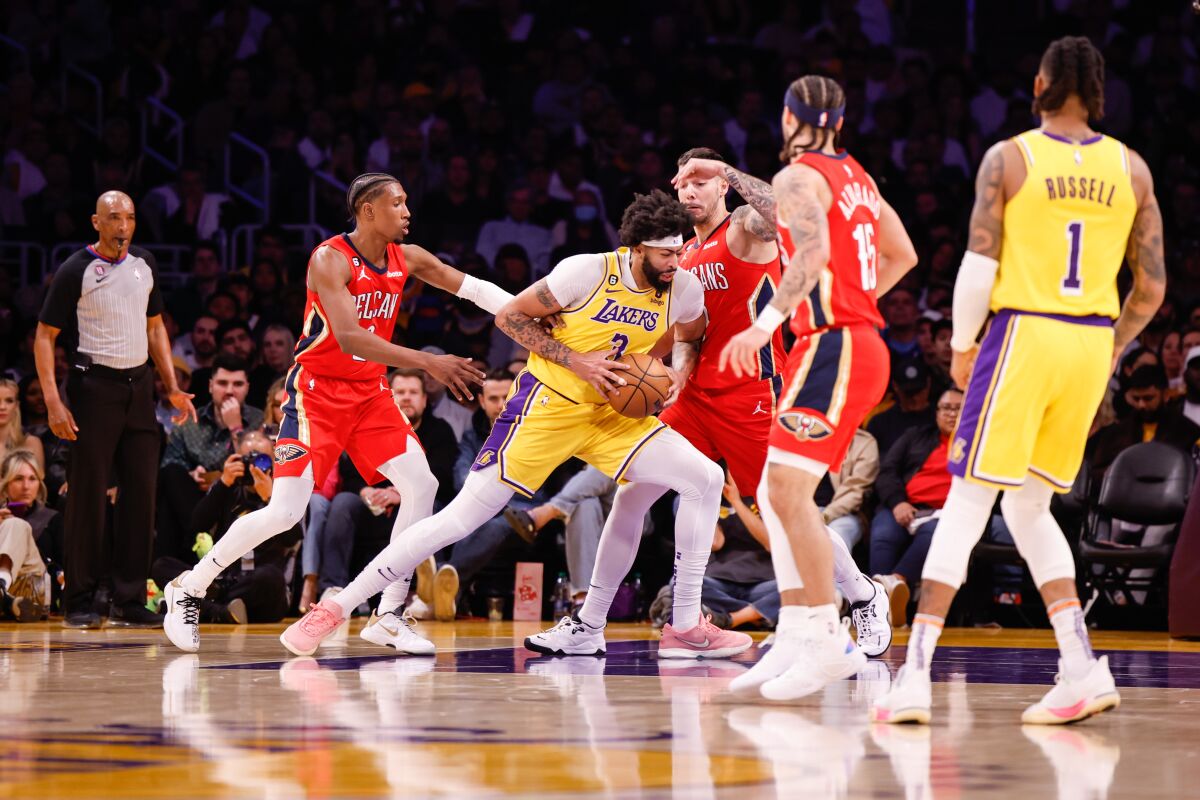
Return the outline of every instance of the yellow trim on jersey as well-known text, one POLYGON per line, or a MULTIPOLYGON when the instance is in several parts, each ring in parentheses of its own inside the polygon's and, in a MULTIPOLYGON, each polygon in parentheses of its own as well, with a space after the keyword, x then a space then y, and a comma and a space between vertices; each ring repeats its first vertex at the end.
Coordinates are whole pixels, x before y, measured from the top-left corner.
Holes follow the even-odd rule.
POLYGON ((778 403, 779 408, 790 408, 804 383, 812 366, 821 339, 825 334, 825 330, 810 334, 808 346, 802 361, 793 378, 792 383, 788 386, 783 398, 778 403))
POLYGON ((827 267, 822 270, 818 280, 819 292, 819 297, 821 304, 821 309, 826 321, 826 325, 836 325, 833 312, 832 301, 832 294, 835 277, 832 271, 827 267))
POLYGON ((296 369, 295 384, 295 402, 298 427, 298 439, 306 445, 311 445, 310 427, 304 406, 303 375, 304 371, 302 365, 297 365, 296 369))
POLYGON ((847 329, 842 330, 842 345, 837 376, 834 386, 830 407, 826 416, 830 423, 836 426, 840 421, 840 416, 843 410, 847 399, 851 373, 853 338, 847 329))
POLYGON ((328 321, 322 313, 315 301, 305 322, 302 331, 301 339, 311 335, 311 329, 314 318, 319 318, 322 323, 322 329, 315 339, 306 346, 298 355, 309 352, 325 341, 331 333, 331 329, 328 321))

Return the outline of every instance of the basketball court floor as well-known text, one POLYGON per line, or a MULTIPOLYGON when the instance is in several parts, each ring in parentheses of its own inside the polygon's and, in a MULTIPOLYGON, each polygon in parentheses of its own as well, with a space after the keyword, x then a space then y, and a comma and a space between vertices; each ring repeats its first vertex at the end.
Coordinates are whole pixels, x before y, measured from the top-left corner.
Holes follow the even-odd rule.
POLYGON ((795 705, 747 704, 727 694, 725 685, 757 658, 753 651, 734 661, 666 662, 655 659, 656 637, 647 626, 610 626, 606 658, 543 658, 524 651, 520 642, 537 624, 462 622, 422 625, 440 648, 436 658, 395 657, 351 636, 345 647, 320 651, 316 659, 291 659, 276 640, 281 626, 205 627, 200 655, 182 655, 154 632, 66 631, 54 624, 0 627, 0 798, 420 797, 819 798, 1174 798, 1200 795, 1200 643, 1173 642, 1161 634, 1097 634, 1095 648, 1108 654, 1124 703, 1117 711, 1066 728, 1021 728, 1018 712, 1044 692, 1056 669, 1050 631, 946 631, 934 672, 935 723, 929 727, 874 727, 865 720, 868 700, 885 689, 903 658, 903 638, 865 673, 795 705))

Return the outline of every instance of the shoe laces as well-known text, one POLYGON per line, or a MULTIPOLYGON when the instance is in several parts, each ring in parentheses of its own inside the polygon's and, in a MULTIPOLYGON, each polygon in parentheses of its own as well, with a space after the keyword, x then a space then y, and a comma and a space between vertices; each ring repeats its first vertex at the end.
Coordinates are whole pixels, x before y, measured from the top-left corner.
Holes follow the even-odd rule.
POLYGON ((872 635, 874 626, 878 619, 873 606, 870 601, 852 606, 851 613, 857 633, 861 637, 868 637, 872 635))
POLYGON ((199 624, 199 619, 201 608, 201 602, 200 598, 185 594, 177 603, 183 613, 183 617, 185 625, 196 626, 199 624))
POLYGON ((322 604, 318 603, 310 611, 300 622, 300 627, 303 632, 309 635, 316 635, 325 633, 322 629, 328 624, 324 618, 329 617, 337 618, 336 615, 322 604))

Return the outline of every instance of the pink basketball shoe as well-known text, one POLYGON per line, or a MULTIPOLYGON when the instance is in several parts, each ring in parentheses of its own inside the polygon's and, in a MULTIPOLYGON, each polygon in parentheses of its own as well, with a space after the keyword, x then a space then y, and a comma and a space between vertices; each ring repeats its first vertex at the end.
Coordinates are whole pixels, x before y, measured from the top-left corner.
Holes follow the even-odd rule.
POLYGON ((688 659, 711 658, 728 658, 743 652, 751 647, 753 640, 748 634, 721 629, 712 624, 709 616, 701 619, 699 624, 689 630, 681 632, 675 629, 668 623, 663 628, 658 651, 658 658, 684 658, 688 659))
POLYGON ((280 636, 280 641, 289 651, 298 656, 311 656, 324 638, 332 634, 344 621, 343 613, 339 606, 328 599, 313 606, 306 615, 286 629, 280 636))

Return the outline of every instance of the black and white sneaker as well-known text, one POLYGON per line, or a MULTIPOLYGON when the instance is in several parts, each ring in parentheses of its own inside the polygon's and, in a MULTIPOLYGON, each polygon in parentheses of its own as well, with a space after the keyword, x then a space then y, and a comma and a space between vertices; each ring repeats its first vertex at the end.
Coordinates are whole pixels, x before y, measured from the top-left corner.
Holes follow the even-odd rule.
POLYGON ((186 652, 196 652, 199 648, 199 619, 204 595, 188 592, 181 583, 189 572, 184 572, 166 586, 164 592, 167 608, 163 623, 164 630, 169 640, 178 648, 186 652))
POLYGON ((856 643, 860 650, 869 657, 879 657, 889 648, 892 641, 892 629, 889 598, 886 589, 877 581, 872 580, 876 594, 869 600, 852 604, 850 610, 851 619, 856 632, 856 643))
POLYGON ((605 642, 602 628, 593 628, 576 618, 565 616, 554 627, 525 639, 524 645, 528 650, 549 655, 584 655, 601 656, 605 654, 605 642))

